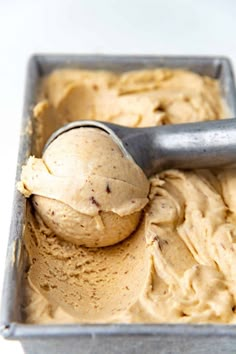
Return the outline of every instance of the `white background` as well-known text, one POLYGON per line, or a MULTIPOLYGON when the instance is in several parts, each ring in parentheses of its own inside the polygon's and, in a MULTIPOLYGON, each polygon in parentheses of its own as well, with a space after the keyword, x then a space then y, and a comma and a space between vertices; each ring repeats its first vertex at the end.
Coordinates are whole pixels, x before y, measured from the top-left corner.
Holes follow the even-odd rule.
MULTIPOLYGON (((1 237, 0 250, 0 292, 2 287, 4 263, 10 222, 20 123, 22 109, 25 68, 27 60, 31 53, 39 52, 48 53, 109 53, 184 54, 216 54, 228 56, 236 63, 236 1, 232 0, 137 0, 68 0, 64 1, 54 0, 23 1, 11 0, 0 0, 0 153, 0 184, 1 190, 0 207, 1 237)), ((19 343, 5 341, 0 336, 0 353, 23 353, 19 343)))

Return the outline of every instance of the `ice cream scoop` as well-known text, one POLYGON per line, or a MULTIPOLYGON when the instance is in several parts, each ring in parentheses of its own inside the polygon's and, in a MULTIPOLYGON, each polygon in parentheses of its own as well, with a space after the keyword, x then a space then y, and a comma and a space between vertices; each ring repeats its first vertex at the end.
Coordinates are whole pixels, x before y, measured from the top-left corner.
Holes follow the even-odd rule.
POLYGON ((76 121, 68 124, 54 132, 49 139, 45 147, 46 148, 60 135, 72 129, 83 127, 91 127, 101 129, 109 134, 128 158, 134 160, 143 170, 148 177, 162 170, 172 168, 178 168, 187 169, 220 167, 230 165, 236 162, 236 119, 224 119, 226 120, 209 121, 198 123, 193 123, 143 128, 131 128, 110 123, 97 121, 76 121))
POLYGON ((142 170, 134 161, 126 157, 122 151, 109 135, 99 129, 87 128, 69 130, 61 135, 50 144, 44 152, 42 158, 31 156, 22 168, 21 181, 17 188, 27 197, 32 196, 32 201, 35 209, 47 226, 57 235, 67 241, 80 245, 84 245, 88 247, 101 247, 115 244, 129 236, 136 228, 139 222, 142 210, 148 202, 149 182, 142 170))

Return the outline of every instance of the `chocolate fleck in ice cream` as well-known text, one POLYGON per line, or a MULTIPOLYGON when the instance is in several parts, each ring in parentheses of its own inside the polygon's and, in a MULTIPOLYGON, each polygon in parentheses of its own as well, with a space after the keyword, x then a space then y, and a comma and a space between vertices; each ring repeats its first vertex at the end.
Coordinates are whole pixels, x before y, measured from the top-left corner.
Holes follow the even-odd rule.
POLYGON ((134 127, 151 126, 227 118, 228 112, 222 101, 218 81, 183 70, 154 69, 117 74, 102 71, 62 70, 55 71, 43 80, 38 102, 34 109, 35 144, 30 158, 23 170, 19 188, 28 198, 24 241, 29 263, 25 281, 24 315, 27 323, 232 323, 236 323, 236 170, 230 169, 182 171, 178 170, 167 170, 153 176, 147 181, 141 170, 132 162, 122 159, 118 146, 109 151, 112 143, 105 133, 91 129, 80 129, 57 139, 42 156, 43 146, 53 131, 71 121, 82 119, 102 120, 134 127), (95 149, 84 150, 84 161, 80 149, 75 146, 76 139, 86 139, 88 133, 93 133, 100 142, 95 149), (83 190, 85 198, 81 195, 80 185, 86 179, 99 184, 99 189, 89 188, 83 190), (119 171, 113 172, 111 168, 113 162, 119 171), (112 184, 117 177, 113 173, 119 173, 117 185, 112 184), (118 188, 114 199, 111 193, 118 188), (101 168, 96 159, 100 156, 101 168), (80 192, 73 194, 73 189, 80 192))

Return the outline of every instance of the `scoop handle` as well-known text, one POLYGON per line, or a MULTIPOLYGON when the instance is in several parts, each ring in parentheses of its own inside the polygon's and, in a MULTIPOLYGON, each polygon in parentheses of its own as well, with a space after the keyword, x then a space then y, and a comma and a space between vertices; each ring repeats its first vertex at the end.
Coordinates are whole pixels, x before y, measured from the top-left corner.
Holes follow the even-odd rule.
POLYGON ((148 176, 161 170, 169 168, 177 168, 188 169, 220 167, 230 165, 236 163, 236 118, 230 119, 174 125, 169 125, 149 128, 135 129, 126 136, 122 140, 126 148, 143 169, 148 176))

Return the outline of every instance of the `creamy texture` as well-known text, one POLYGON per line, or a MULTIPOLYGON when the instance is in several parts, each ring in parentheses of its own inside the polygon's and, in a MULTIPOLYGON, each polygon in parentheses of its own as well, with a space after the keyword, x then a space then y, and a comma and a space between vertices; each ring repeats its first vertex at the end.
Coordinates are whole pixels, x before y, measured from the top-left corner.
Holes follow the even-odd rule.
MULTIPOLYGON (((235 323, 236 293, 236 234, 235 230, 236 216, 236 173, 234 169, 210 171, 200 170, 187 172, 174 170, 165 171, 151 178, 150 201, 146 207, 138 229, 127 239, 113 246, 102 248, 86 248, 61 240, 45 225, 29 203, 27 207, 27 220, 24 236, 30 266, 26 276, 26 289, 24 311, 28 323, 66 323, 75 322, 82 323, 137 322, 156 323, 160 322, 181 323, 235 323)), ((36 136, 34 154, 39 157, 43 146, 52 131, 65 123, 78 119, 98 119, 133 126, 148 126, 226 118, 228 114, 223 106, 217 81, 185 71, 162 69, 126 73, 119 75, 106 72, 88 72, 77 70, 60 70, 53 73, 43 82, 40 100, 34 110, 36 136)))
POLYGON ((143 172, 133 160, 125 156, 118 146, 107 133, 95 128, 77 128, 69 131, 61 135, 48 146, 41 159, 30 157, 25 166, 23 166, 19 188, 26 197, 33 195, 33 203, 36 210, 48 227, 59 236, 68 241, 89 247, 101 247, 115 244, 130 235, 136 228, 141 215, 141 211, 148 202, 149 183, 143 172))

